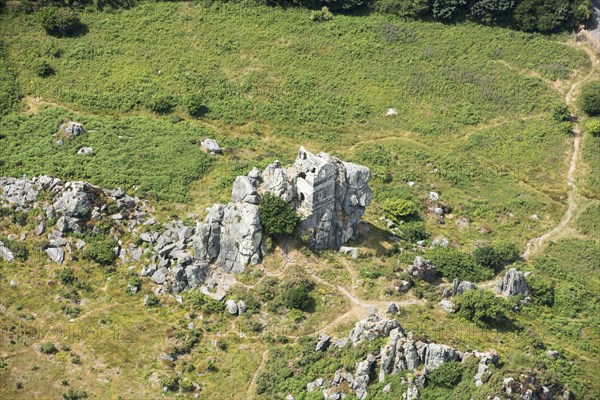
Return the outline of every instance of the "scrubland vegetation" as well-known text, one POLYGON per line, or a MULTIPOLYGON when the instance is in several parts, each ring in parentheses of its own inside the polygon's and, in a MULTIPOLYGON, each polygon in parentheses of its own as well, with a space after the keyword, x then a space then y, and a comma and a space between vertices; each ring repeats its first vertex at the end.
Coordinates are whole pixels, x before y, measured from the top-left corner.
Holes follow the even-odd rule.
MULTIPOLYGON (((306 384, 343 366, 349 369, 383 344, 378 339, 362 346, 314 352, 316 333, 332 322, 333 335, 346 337, 358 314, 338 321, 353 304, 335 286, 347 288, 357 297, 380 302, 411 301, 396 317, 406 330, 465 350, 495 348, 502 361, 484 387, 474 387, 475 363, 449 363, 431 375, 421 398, 484 398, 500 391, 503 377, 531 370, 548 386, 565 387, 583 400, 600 397, 596 368, 600 338, 598 315, 599 199, 600 136, 597 132, 597 82, 583 86, 575 106, 566 107, 564 96, 573 82, 592 71, 588 58, 561 29, 579 21, 583 4, 556 1, 552 16, 543 20, 536 1, 500 2, 497 10, 486 9, 484 2, 451 4, 379 0, 369 5, 375 12, 362 12, 363 1, 302 3, 314 9, 327 5, 331 11, 228 3, 122 3, 115 9, 100 1, 85 7, 44 9, 31 13, 25 8, 0 13, 0 177, 47 174, 66 180, 84 180, 108 188, 121 187, 154 203, 161 222, 203 214, 206 206, 229 199, 234 178, 278 159, 288 165, 301 144, 313 152, 324 151, 371 168, 373 199, 365 218, 370 224, 354 244, 362 249, 357 260, 333 252, 312 253, 290 236, 298 218, 275 200, 260 205, 272 213, 262 228, 275 239, 262 268, 248 268, 229 296, 248 305, 248 313, 234 318, 221 303, 197 291, 184 294, 182 305, 169 296, 154 295, 155 284, 139 277, 116 259, 110 225, 93 236, 81 236, 89 244, 64 267, 48 263, 44 239, 30 233, 26 241, 5 238, 35 229, 34 217, 0 209, 0 239, 15 255, 15 262, 0 261, 1 324, 0 398, 154 398, 164 391, 166 398, 190 398, 197 392, 206 399, 281 398, 292 392, 297 400, 322 398, 322 392, 306 393, 306 384), (468 292, 456 298, 457 312, 450 316, 436 307, 446 286, 455 278, 490 286, 491 279, 513 266, 530 272, 531 304, 498 297, 487 291, 468 292), (580 204, 564 235, 549 240, 529 261, 519 256, 527 241, 557 226, 568 206, 567 159, 573 140, 571 112, 575 112, 582 125, 582 159, 576 178, 580 204), (429 283, 411 278, 405 271, 419 253, 437 265, 436 281, 429 283), (69 119, 85 124, 84 135, 58 144, 59 126, 69 119), (225 154, 212 158, 199 147, 205 137, 217 138, 225 154), (431 209, 429 191, 437 192, 446 217, 442 225, 431 209), (399 280, 409 280, 413 286, 407 294, 394 289, 399 280), (441 237, 449 238, 450 246, 422 249, 441 237), (91 155, 76 154, 84 145, 95 149, 91 155), (512 29, 559 32, 547 36, 512 29), (561 353, 557 360, 545 356, 548 348, 561 353), (381 217, 390 219, 398 228, 392 232, 381 217), (295 256, 291 260, 280 255, 285 249, 295 256), (387 108, 395 108, 397 116, 386 116, 387 108)), ((405 389, 401 373, 369 386, 369 399, 398 399, 405 389)), ((130 264, 139 270, 148 260, 130 264)))

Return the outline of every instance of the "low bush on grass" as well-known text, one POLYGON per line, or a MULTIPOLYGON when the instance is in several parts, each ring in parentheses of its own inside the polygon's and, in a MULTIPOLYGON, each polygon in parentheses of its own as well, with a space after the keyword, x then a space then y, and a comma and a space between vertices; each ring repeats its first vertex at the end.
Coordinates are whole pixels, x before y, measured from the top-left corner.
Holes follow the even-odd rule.
POLYGON ((496 326, 507 320, 507 316, 506 312, 507 308, 504 300, 496 296, 493 292, 485 290, 473 290, 464 293, 456 298, 455 302, 457 315, 481 325, 490 326, 496 326))
POLYGON ((47 33, 56 36, 69 36, 75 33, 81 26, 81 22, 75 10, 67 7, 45 7, 38 11, 38 16, 43 27, 47 33))
POLYGON ((493 275, 493 269, 478 264, 476 259, 473 255, 451 248, 435 247, 425 252, 425 257, 431 260, 436 267, 438 274, 450 280, 457 279, 475 282, 490 279, 493 275))

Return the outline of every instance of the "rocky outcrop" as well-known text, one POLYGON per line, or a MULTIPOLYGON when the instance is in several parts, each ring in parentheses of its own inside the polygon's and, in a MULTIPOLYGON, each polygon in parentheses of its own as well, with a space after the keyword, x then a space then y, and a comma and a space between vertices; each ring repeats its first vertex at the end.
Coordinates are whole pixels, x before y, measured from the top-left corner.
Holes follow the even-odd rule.
POLYGON ((262 241, 263 237, 260 221, 259 206, 244 202, 239 202, 226 205, 217 204, 207 210, 208 214, 204 222, 197 222, 196 233, 194 240, 194 251, 196 259, 205 262, 216 262, 227 272, 239 273, 245 270, 246 265, 258 263, 262 259, 263 249, 262 241))
POLYGON ((414 260, 412 265, 408 267, 408 273, 414 277, 423 280, 427 281, 431 281, 435 278, 436 272, 436 268, 430 260, 426 260, 419 256, 416 256, 414 260))
MULTIPOLYGON (((371 192, 368 186, 370 175, 368 168, 351 163, 344 162, 325 153, 313 155, 301 147, 294 165, 285 169, 278 160, 269 165, 263 172, 254 167, 247 176, 238 176, 233 183, 231 201, 227 204, 216 204, 207 209, 207 215, 204 221, 197 223, 194 244, 195 257, 198 261, 220 265, 225 272, 238 273, 244 271, 247 265, 260 262, 264 253, 263 235, 258 204, 261 196, 268 192, 280 197, 298 211, 301 217, 300 226, 301 234, 308 239, 309 244, 316 249, 340 249, 342 244, 358 236, 358 223, 371 199, 371 192)), ((348 252, 352 257, 358 256, 358 249, 348 248, 348 252)))
MULTIPOLYGON (((312 390, 323 389, 324 397, 332 395, 339 395, 342 399, 347 391, 347 384, 353 390, 357 398, 362 399, 366 398, 368 386, 373 375, 378 376, 379 382, 384 382, 387 375, 395 374, 405 371, 412 372, 404 378, 409 390, 404 393, 403 398, 418 398, 419 389, 424 388, 427 375, 445 363, 454 361, 461 362, 470 357, 479 358, 479 365, 477 373, 474 378, 477 386, 481 386, 491 375, 489 366, 497 363, 498 359, 495 351, 483 352, 470 352, 464 353, 447 345, 431 342, 410 332, 407 335, 397 321, 376 315, 370 315, 369 317, 356 323, 355 328, 349 333, 349 338, 353 345, 359 344, 366 340, 372 340, 376 338, 387 337, 389 341, 381 347, 377 356, 370 354, 364 360, 357 363, 354 373, 337 370, 334 376, 330 381, 319 379, 313 382, 310 386, 312 390)), ((322 335, 317 342, 317 350, 323 342, 322 335)), ((339 347, 335 344, 334 349, 339 347)))
POLYGON ((296 160, 292 167, 284 169, 278 161, 268 166, 263 175, 263 183, 259 190, 272 192, 292 204, 301 216, 300 229, 302 235, 308 238, 309 244, 317 250, 328 249, 339 249, 345 242, 358 236, 358 224, 366 208, 370 203, 372 195, 368 183, 370 179, 370 172, 367 167, 343 161, 326 153, 313 154, 301 147, 296 160))
POLYGON ((498 283, 497 290, 506 296, 526 295, 530 292, 528 287, 525 281, 525 277, 523 273, 519 271, 512 267, 504 276, 502 280, 498 283))
POLYGON ((350 333, 349 338, 353 346, 355 346, 365 341, 370 341, 380 337, 387 337, 393 329, 397 329, 401 330, 402 329, 399 323, 394 320, 380 317, 374 314, 372 314, 365 319, 358 321, 350 333))
POLYGON ((72 139, 79 136, 84 133, 84 129, 83 124, 72 121, 70 121, 60 126, 60 128, 62 132, 62 136, 66 138, 67 139, 72 139))

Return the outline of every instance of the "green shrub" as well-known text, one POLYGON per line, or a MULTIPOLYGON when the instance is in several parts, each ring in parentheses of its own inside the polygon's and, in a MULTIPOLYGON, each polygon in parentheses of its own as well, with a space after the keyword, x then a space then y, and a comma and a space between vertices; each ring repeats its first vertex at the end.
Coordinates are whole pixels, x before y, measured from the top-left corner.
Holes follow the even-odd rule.
POLYGON ((222 313, 225 309, 225 305, 221 302, 210 297, 198 290, 192 290, 189 295, 189 300, 192 306, 193 307, 202 311, 208 314, 217 314, 222 313))
POLYGON ((67 392, 62 395, 63 400, 78 400, 88 398, 88 395, 86 391, 79 391, 72 388, 70 388, 67 392))
POLYGON ((49 34, 57 36, 69 36, 76 32, 81 26, 80 20, 77 14, 73 9, 66 7, 43 7, 38 13, 40 21, 43 27, 46 31, 49 34))
POLYGON ((474 256, 464 253, 452 248, 436 247, 425 252, 425 257, 431 260, 436 267, 438 274, 450 280, 457 278, 461 280, 466 280, 474 282, 488 279, 493 276, 493 270, 478 264, 474 256))
POLYGON ((283 301, 285 306, 290 309, 304 310, 311 304, 310 289, 307 285, 301 284, 300 285, 293 287, 287 289, 283 294, 283 301))
POLYGON ((176 392, 179 388, 179 377, 177 376, 163 376, 160 380, 161 385, 167 393, 168 392, 176 392))
POLYGON ((496 296, 493 292, 485 290, 474 290, 468 291, 457 297, 455 302, 457 309, 457 314, 471 321, 485 325, 495 325, 506 319, 506 305, 504 300, 496 296))
POLYGON ((115 239, 107 238, 97 239, 90 241, 86 247, 85 252, 86 256, 90 259, 101 265, 105 266, 109 266, 113 264, 117 257, 114 248, 119 245, 115 239))
POLYGON ((296 211, 282 199, 269 192, 268 192, 260 199, 260 217, 263 230, 266 234, 272 238, 274 238, 283 234, 291 234, 294 230, 299 221, 299 217, 296 211))
POLYGON ((202 117, 209 111, 205 104, 202 97, 196 94, 193 94, 186 97, 183 102, 183 106, 188 114, 195 117, 202 117))
POLYGON ((12 252, 14 257, 16 260, 25 261, 29 258, 29 251, 25 242, 10 240, 6 238, 2 238, 1 240, 4 245, 12 252))
POLYGON ((47 77, 53 74, 54 74, 54 70, 47 60, 38 60, 37 62, 33 64, 33 71, 37 76, 42 77, 47 77))
POLYGON ((385 199, 382 204, 382 208, 387 218, 392 220, 397 223, 400 223, 404 218, 415 215, 419 209, 417 205, 414 201, 403 199, 385 199))
POLYGON ((552 114, 553 118, 558 122, 562 122, 569 121, 571 116, 570 110, 566 104, 560 104, 554 107, 552 114))
POLYGON ((597 137, 600 136, 600 119, 594 118, 587 121, 586 120, 585 127, 586 131, 592 135, 597 137))
POLYGON ((597 237, 600 235, 600 203, 596 202, 595 203, 589 204, 578 218, 576 222, 576 226, 579 231, 584 234, 597 237))
POLYGON ((600 115, 600 82, 591 82, 593 83, 588 83, 583 86, 578 100, 579 106, 585 113, 591 116, 595 116, 600 115))
POLYGON ((160 302, 157 296, 153 293, 149 293, 146 298, 145 301, 145 305, 149 307, 156 307, 160 305, 160 302))
POLYGON ((59 279, 61 283, 67 286, 70 286, 75 284, 79 281, 73 269, 68 267, 60 271, 58 274, 59 279))
POLYGON ((156 94, 149 99, 146 103, 146 107, 153 112, 160 114, 165 114, 171 112, 176 105, 176 101, 173 96, 167 95, 156 94))
POLYGON ((441 365, 428 375, 428 381, 434 385, 447 388, 452 388, 456 386, 462 379, 462 369, 460 363, 453 361, 441 365))
POLYGON ((519 257, 518 247, 514 244, 501 242, 493 245, 486 245, 479 247, 474 250, 473 254, 477 263, 492 270, 497 273, 506 265, 517 261, 519 257))
POLYGON ((310 17, 311 21, 316 22, 324 22, 333 19, 333 14, 330 12, 328 7, 324 6, 319 10, 316 10, 311 13, 310 17))
POLYGON ((46 355, 54 354, 58 352, 58 350, 55 345, 51 342, 46 342, 42 344, 40 349, 43 354, 48 354, 46 355))
POLYGON ((140 278, 136 275, 135 276, 131 276, 128 281, 128 285, 131 287, 134 287, 138 289, 138 290, 141 288, 142 282, 140 278))
POLYGON ((538 277, 534 276, 527 278, 527 284, 531 291, 532 298, 535 304, 545 306, 552 307, 554 303, 554 286, 548 281, 538 277))
POLYGON ((192 381, 186 378, 180 381, 179 385, 182 392, 193 392, 195 389, 195 387, 192 381))

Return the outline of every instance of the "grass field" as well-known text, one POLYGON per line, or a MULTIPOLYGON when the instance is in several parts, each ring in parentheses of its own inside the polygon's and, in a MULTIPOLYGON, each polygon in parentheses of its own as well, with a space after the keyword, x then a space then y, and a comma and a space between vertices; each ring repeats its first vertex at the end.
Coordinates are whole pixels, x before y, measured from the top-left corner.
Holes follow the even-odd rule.
MULTIPOLYGON (((270 382, 297 394, 317 375, 335 370, 336 355, 329 354, 302 365, 317 335, 300 342, 295 337, 314 332, 350 308, 350 302, 330 285, 342 285, 363 299, 404 300, 412 295, 386 293, 399 266, 405 267, 415 258, 411 248, 399 255, 380 216, 384 199, 411 199, 419 208, 417 225, 468 253, 479 244, 507 240, 519 246, 557 225, 566 208, 568 160, 572 142, 571 125, 552 118, 574 79, 590 72, 589 59, 565 36, 544 36, 467 23, 449 24, 403 20, 375 14, 356 16, 337 15, 325 23, 311 22, 309 10, 228 4, 142 3, 128 10, 81 12, 88 32, 78 37, 58 38, 47 35, 35 15, 8 13, 0 15, 0 108, 0 168, 0 176, 51 174, 66 180, 82 179, 106 187, 120 187, 156 202, 159 218, 185 218, 188 213, 200 214, 212 203, 229 201, 232 181, 255 166, 262 168, 276 159, 291 164, 300 144, 315 152, 324 151, 371 168, 374 201, 366 213, 370 231, 356 242, 370 257, 353 261, 334 253, 302 253, 299 257, 322 281, 314 288, 315 310, 300 317, 263 311, 238 321, 226 314, 200 316, 162 295, 160 308, 144 308, 141 298, 156 286, 145 280, 140 295, 127 294, 128 271, 124 265, 110 275, 84 259, 70 264, 93 291, 82 293, 80 316, 65 316, 65 287, 57 279, 62 268, 50 265, 35 239, 28 239, 30 260, 16 264, 0 263, 1 327, 45 327, 38 335, 5 334, 0 350, 0 398, 60 397, 69 387, 84 389, 99 398, 152 398, 160 396, 165 376, 177 375, 199 384, 205 399, 244 399, 250 383, 260 388, 288 359, 297 374, 286 384, 274 379, 270 382), (159 360, 159 355, 181 345, 190 321, 201 327, 201 343, 173 365, 159 360), (84 123, 86 133, 58 147, 55 136, 61 123, 71 119, 84 123), (449 213, 443 226, 428 208, 429 191, 437 191, 449 213), (200 95, 208 111, 201 119, 188 116, 183 105, 190 95, 200 95), (149 106, 155 95, 172 96, 175 108, 167 114, 151 113, 149 106), (210 158, 198 145, 204 137, 214 137, 224 148, 224 155, 210 158), (47 77, 37 76, 35 67, 43 59, 55 70, 47 77), (41 355, 39 346, 49 340, 60 348, 56 355, 41 355), (76 339, 62 337, 65 325, 83 330, 76 339), (268 326, 261 334, 250 329, 259 319, 268 326), (83 146, 94 147, 91 156, 75 154, 83 146), (385 116, 389 107, 397 109, 397 117, 385 116), (240 329, 250 337, 238 338, 240 329)), ((511 314, 516 329, 491 331, 437 309, 442 289, 425 283, 416 288, 424 297, 422 304, 405 307, 400 318, 406 328, 462 349, 497 348, 504 364, 480 390, 465 381, 456 389, 437 392, 438 398, 484 398, 500 387, 504 375, 533 369, 548 382, 562 381, 581 398, 595 398, 600 391, 595 375, 598 347, 598 204, 593 202, 569 226, 572 237, 558 239, 520 269, 529 269, 554 288, 554 303, 511 314), (552 363, 545 355, 545 347, 560 350, 562 359, 552 363)), ((584 133, 581 194, 597 198, 598 139, 584 133)), ((35 225, 19 227, 0 217, 1 236, 32 231, 35 225)), ((272 255, 263 265, 271 274, 279 274, 284 260, 272 255)), ((369 349, 361 348, 344 355, 343 362, 351 366, 369 349)), ((347 335, 353 323, 351 317, 334 327, 338 336, 347 335)), ((239 279, 252 288, 262 277, 248 273, 239 279)), ((192 395, 181 393, 166 397, 187 398, 192 395)))

